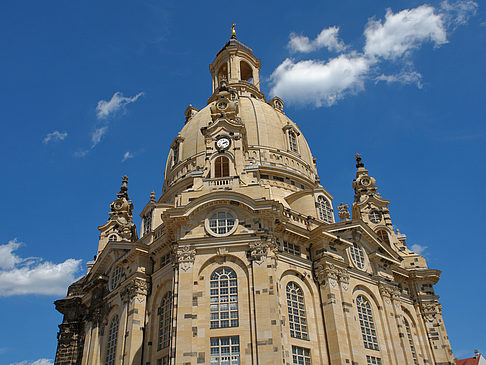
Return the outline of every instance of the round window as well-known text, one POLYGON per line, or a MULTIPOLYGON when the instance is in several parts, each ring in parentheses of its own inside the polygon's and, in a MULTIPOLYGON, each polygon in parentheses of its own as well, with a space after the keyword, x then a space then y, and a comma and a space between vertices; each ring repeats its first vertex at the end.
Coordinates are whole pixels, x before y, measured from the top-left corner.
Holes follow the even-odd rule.
POLYGON ((209 233, 214 236, 225 236, 233 233, 236 229, 238 221, 230 212, 226 210, 221 210, 223 211, 218 211, 209 215, 205 222, 206 228, 209 233))
POLYGON ((371 222, 376 223, 377 223, 381 222, 382 218, 381 212, 380 212, 377 210, 372 210, 369 214, 369 218, 371 222))

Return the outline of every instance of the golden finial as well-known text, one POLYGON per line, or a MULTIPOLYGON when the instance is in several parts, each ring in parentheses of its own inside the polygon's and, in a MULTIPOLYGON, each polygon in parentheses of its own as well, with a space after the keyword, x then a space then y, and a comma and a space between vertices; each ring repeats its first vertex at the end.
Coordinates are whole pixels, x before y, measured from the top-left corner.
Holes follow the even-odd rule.
POLYGON ((237 39, 236 38, 236 32, 235 28, 236 24, 233 24, 231 28, 231 38, 237 39))

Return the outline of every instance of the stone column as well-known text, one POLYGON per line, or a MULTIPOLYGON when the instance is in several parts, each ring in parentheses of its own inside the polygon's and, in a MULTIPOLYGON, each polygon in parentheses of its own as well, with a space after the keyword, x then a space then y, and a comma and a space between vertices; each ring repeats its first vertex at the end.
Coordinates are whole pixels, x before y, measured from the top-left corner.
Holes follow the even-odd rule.
POLYGON ((324 315, 324 323, 326 330, 331 365, 342 365, 349 364, 351 356, 347 339, 348 339, 347 327, 342 305, 343 302, 339 286, 339 275, 343 273, 343 269, 338 268, 333 264, 322 258, 316 265, 315 272, 318 280, 322 303, 321 303, 324 315))

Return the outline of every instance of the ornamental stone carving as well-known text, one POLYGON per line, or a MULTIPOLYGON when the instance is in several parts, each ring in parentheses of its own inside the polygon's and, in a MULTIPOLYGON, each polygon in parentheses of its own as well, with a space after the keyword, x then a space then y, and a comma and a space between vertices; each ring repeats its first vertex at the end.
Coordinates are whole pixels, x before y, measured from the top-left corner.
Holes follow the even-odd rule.
POLYGON ((379 289, 382 296, 385 302, 389 304, 392 300, 396 302, 400 302, 400 291, 398 287, 386 285, 382 283, 379 283, 379 289))
POLYGON ((129 301, 133 298, 139 295, 146 296, 149 290, 149 284, 146 280, 139 278, 135 278, 126 285, 123 288, 120 292, 120 296, 123 302, 129 301))
POLYGON ((422 304, 422 310, 424 318, 429 322, 435 322, 437 318, 437 313, 438 315, 441 311, 442 307, 441 306, 438 302, 432 302, 428 303, 422 304))
POLYGON ((177 249, 176 254, 176 256, 177 262, 182 270, 185 271, 189 270, 193 265, 195 259, 196 251, 195 249, 194 249, 189 246, 184 246, 181 248, 177 249))
POLYGON ((335 288, 339 281, 345 291, 349 288, 349 275, 345 269, 337 267, 331 263, 325 263, 323 264, 318 264, 315 271, 318 280, 321 285, 325 285, 327 282, 331 287, 335 288))
POLYGON ((268 243, 260 240, 260 241, 249 242, 249 246, 250 250, 249 251, 249 259, 261 263, 263 260, 267 255, 269 247, 268 243))
POLYGON ((350 219, 349 206, 346 204, 341 203, 337 208, 338 208, 338 214, 340 219, 346 221, 347 221, 350 219))

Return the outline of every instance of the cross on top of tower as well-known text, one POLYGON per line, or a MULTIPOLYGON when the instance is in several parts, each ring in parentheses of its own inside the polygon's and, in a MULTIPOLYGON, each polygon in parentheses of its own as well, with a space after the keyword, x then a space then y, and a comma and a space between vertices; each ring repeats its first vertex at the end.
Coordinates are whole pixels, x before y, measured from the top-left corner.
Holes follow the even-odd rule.
POLYGON ((233 39, 237 39, 236 35, 236 31, 235 28, 236 24, 232 24, 231 31, 231 38, 233 39))

